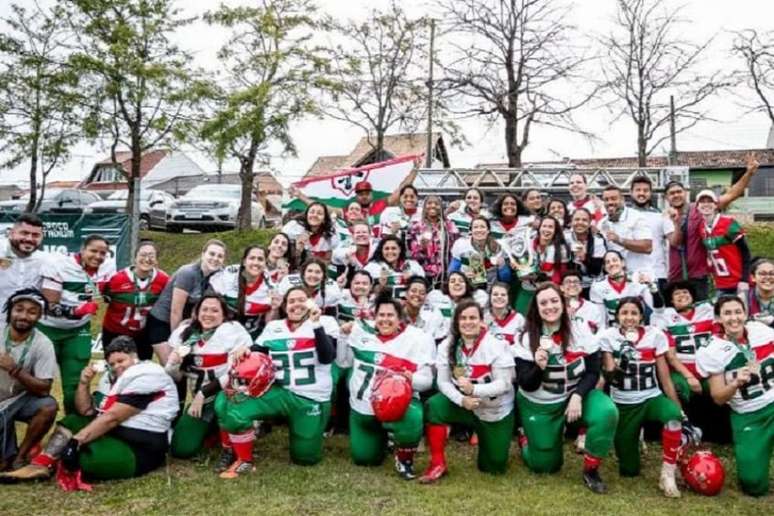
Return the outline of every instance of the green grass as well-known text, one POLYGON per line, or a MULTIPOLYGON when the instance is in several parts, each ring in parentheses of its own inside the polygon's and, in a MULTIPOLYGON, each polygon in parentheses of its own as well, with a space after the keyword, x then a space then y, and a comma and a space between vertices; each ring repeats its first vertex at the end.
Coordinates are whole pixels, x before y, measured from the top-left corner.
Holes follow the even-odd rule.
MULTIPOLYGON (((660 446, 652 444, 644 455, 642 477, 620 478, 614 457, 604 461, 602 473, 611 491, 607 496, 593 495, 583 486, 580 477, 581 461, 567 443, 564 469, 557 475, 534 475, 527 471, 513 444, 509 472, 503 476, 491 476, 479 473, 475 466, 475 448, 454 442, 449 445, 450 475, 432 487, 397 479, 388 460, 379 468, 355 467, 348 458, 348 438, 339 435, 326 440, 323 463, 307 468, 289 465, 286 429, 277 427, 274 432, 255 444, 259 454, 256 473, 235 481, 221 481, 212 470, 215 452, 196 461, 171 460, 169 466, 139 479, 95 484, 93 493, 63 493, 52 483, 0 487, 0 515, 59 514, 303 514, 492 514, 639 514, 771 514, 774 510, 774 495, 756 499, 742 495, 737 487, 735 470, 729 447, 714 447, 726 466, 727 477, 724 490, 718 497, 702 497, 684 489, 680 500, 664 499, 657 486, 660 463, 660 446)), ((227 263, 236 263, 245 245, 266 243, 273 232, 257 230, 252 232, 209 234, 170 234, 147 232, 142 236, 153 238, 161 247, 161 265, 168 273, 197 258, 207 238, 221 238, 231 250, 227 263)), ((771 226, 756 225, 748 227, 753 255, 774 256, 774 233, 771 226)), ((427 464, 427 454, 420 454, 417 459, 419 471, 427 464)))

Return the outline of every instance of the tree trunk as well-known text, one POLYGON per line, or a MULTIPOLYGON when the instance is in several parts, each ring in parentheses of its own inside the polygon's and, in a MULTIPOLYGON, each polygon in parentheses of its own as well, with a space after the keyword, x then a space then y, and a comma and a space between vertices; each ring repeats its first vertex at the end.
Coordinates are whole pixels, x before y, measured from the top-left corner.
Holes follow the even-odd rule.
MULTIPOLYGON (((37 180, 38 158, 38 147, 37 143, 38 139, 36 134, 33 143, 33 149, 31 153, 30 176, 29 185, 30 183, 30 196, 25 211, 31 213, 35 212, 38 206, 37 199, 37 180)), ((43 193, 41 190, 41 199, 43 193)))
POLYGON ((246 157, 240 160, 241 197, 237 220, 237 230, 248 230, 252 228, 252 203, 254 172, 255 152, 251 151, 246 157))
POLYGON ((376 141, 375 155, 376 157, 375 162, 384 161, 384 131, 380 129, 381 130, 377 130, 376 141))
POLYGON ((638 138, 637 142, 638 160, 638 167, 647 167, 647 142, 645 138, 644 132, 644 128, 642 126, 638 126, 638 138))
POLYGON ((518 141, 518 126, 516 121, 506 118, 505 141, 507 151, 508 163, 509 168, 521 168, 522 164, 521 158, 522 152, 522 148, 518 141))
POLYGON ((130 256, 134 256, 139 240, 139 229, 140 215, 139 211, 140 183, 141 178, 140 176, 142 155, 142 151, 140 138, 136 131, 132 129, 131 144, 131 150, 132 154, 130 172, 128 180, 128 191, 126 211, 130 224, 130 256))

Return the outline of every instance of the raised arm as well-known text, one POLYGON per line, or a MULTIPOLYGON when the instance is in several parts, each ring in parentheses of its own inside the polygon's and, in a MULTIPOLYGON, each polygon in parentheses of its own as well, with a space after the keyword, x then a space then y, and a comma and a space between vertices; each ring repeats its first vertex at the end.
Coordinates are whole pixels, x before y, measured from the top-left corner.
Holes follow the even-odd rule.
POLYGON ((746 156, 746 173, 724 193, 718 198, 718 209, 723 210, 726 208, 735 200, 743 195, 752 178, 756 173, 759 167, 759 163, 754 153, 748 153, 746 156))

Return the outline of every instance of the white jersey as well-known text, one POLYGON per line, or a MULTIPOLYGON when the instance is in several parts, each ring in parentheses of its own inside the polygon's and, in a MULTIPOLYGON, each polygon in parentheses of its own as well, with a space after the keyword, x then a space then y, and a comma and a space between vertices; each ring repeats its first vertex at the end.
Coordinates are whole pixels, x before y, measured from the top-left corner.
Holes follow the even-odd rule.
POLYGON ((495 239, 499 240, 507 236, 515 235, 520 229, 531 224, 534 220, 534 216, 521 215, 516 217, 511 224, 504 224, 501 220, 493 219, 490 222, 490 233, 495 239))
POLYGON ((736 344, 716 335, 711 336, 708 344, 698 350, 696 357, 696 368, 701 376, 706 377, 722 373, 726 384, 732 382, 741 368, 754 363, 759 370, 746 385, 736 390, 729 403, 732 410, 738 413, 750 413, 770 406, 774 401, 774 330, 759 322, 746 322, 745 327, 746 344, 736 344))
MULTIPOLYGON (((572 322, 587 325, 592 334, 596 334, 607 327, 606 320, 607 316, 604 308, 599 304, 591 302, 583 298, 577 300, 579 306, 575 309, 570 318, 572 322)), ((570 304, 570 301, 565 302, 570 304)), ((572 311, 571 306, 569 311, 572 311)))
MULTIPOLYGON (((592 233, 588 236, 592 241, 593 248, 590 258, 602 260, 607 250, 605 240, 600 236, 592 233)), ((575 250, 577 246, 582 246, 582 248, 588 252, 588 241, 583 242, 579 240, 572 230, 564 231, 565 241, 573 256, 573 261, 576 254, 575 250)), ((578 262, 575 262, 580 269, 581 277, 581 284, 584 289, 589 288, 593 282, 598 279, 598 275, 594 275, 578 262)))
MULTIPOLYGON (((483 331, 469 352, 461 345, 455 346, 455 369, 459 369, 459 374, 469 379, 474 385, 472 396, 480 398, 481 403, 473 412, 480 420, 490 422, 500 421, 514 410, 514 392, 512 380, 513 366, 513 358, 506 340, 500 335, 493 334, 488 331, 483 331), (508 380, 500 379, 500 392, 491 393, 487 391, 489 384, 496 380, 495 375, 498 370, 509 370, 508 380)), ((459 390, 450 360, 451 337, 447 337, 439 346, 436 358, 436 367, 438 371, 438 388, 452 403, 462 406, 463 393, 459 390)))
POLYGON ((692 310, 684 314, 678 313, 674 308, 670 307, 655 310, 651 317, 651 324, 664 330, 671 338, 670 345, 674 347, 676 356, 685 367, 695 375, 697 375, 695 363, 697 351, 708 343, 715 324, 713 305, 706 302, 697 304, 692 310))
POLYGON ((645 222, 650 231, 652 239, 652 250, 650 254, 650 269, 656 279, 666 279, 668 276, 667 259, 668 247, 667 236, 671 234, 676 230, 673 221, 667 217, 661 212, 653 208, 639 209, 641 208, 632 208, 645 222))
MULTIPOLYGON (((538 389, 530 392, 521 388, 520 393, 529 401, 540 404, 552 404, 566 401, 574 391, 579 381, 586 372, 585 357, 599 351, 599 342, 584 325, 573 324, 571 341, 566 350, 562 350, 561 345, 554 340, 554 346, 548 351, 549 355, 548 365, 543 371, 542 383, 538 389)), ((511 347, 514 357, 529 362, 534 362, 534 354, 531 350, 528 333, 524 333, 518 344, 511 347)))
MULTIPOLYGON (((341 299, 342 293, 337 283, 333 280, 329 278, 325 280, 325 293, 323 298, 322 290, 318 289, 315 294, 314 299, 317 305, 324 310, 324 309, 337 306, 341 299)), ((304 286, 300 274, 289 274, 282 279, 277 287, 277 293, 283 298, 287 292, 291 287, 298 286, 304 286)))
POLYGON ((503 319, 496 319, 492 313, 488 311, 485 315, 485 320, 489 330, 493 335, 497 335, 503 338, 509 346, 516 344, 521 336, 526 322, 525 318, 519 313, 511 309, 503 319))
POLYGON ((373 299, 369 297, 369 299, 362 305, 355 300, 349 289, 342 291, 342 296, 338 305, 338 321, 341 323, 357 320, 374 320, 375 314, 373 304, 373 299))
POLYGON ((422 217, 422 212, 421 208, 417 208, 415 212, 410 215, 404 211, 402 207, 398 206, 388 206, 382 212, 379 221, 381 231, 380 235, 382 236, 395 234, 397 236, 405 235, 405 232, 412 223, 421 221, 422 217), (393 222, 398 222, 399 228, 397 233, 393 232, 391 227, 393 222))
POLYGON ((391 289, 393 298, 403 298, 407 289, 406 282, 410 276, 418 275, 424 277, 425 275, 424 269, 415 261, 408 259, 396 270, 384 262, 375 260, 368 263, 363 269, 370 274, 373 280, 375 285, 378 284, 383 272, 386 272, 387 278, 387 287, 391 289))
MULTIPOLYGON (((254 344, 267 349, 273 361, 275 370, 275 384, 282 387, 299 396, 319 402, 330 402, 332 390, 331 364, 321 364, 317 356, 313 323, 309 319, 294 330, 290 329, 287 319, 270 321, 254 344)), ((339 324, 330 316, 320 316, 320 322, 327 336, 336 341, 339 337, 339 324)))
POLYGON ((150 396, 150 401, 147 406, 138 413, 130 417, 118 425, 129 428, 160 433, 168 432, 179 410, 179 400, 176 386, 173 380, 160 365, 150 361, 142 361, 125 369, 122 375, 111 384, 110 374, 106 373, 100 378, 97 391, 102 397, 97 409, 100 414, 107 411, 116 403, 125 403, 129 404, 133 396, 150 396))
POLYGON ((303 234, 308 237, 304 247, 304 250, 314 256, 324 258, 327 253, 330 252, 338 246, 338 238, 335 231, 330 238, 322 235, 311 235, 309 232, 299 221, 291 220, 283 226, 281 232, 285 233, 294 244, 303 234))
MULTIPOLYGON (((83 303, 95 300, 100 294, 101 288, 116 271, 115 261, 111 258, 107 258, 93 275, 87 274, 80 262, 80 255, 63 255, 51 252, 41 270, 42 280, 42 288, 55 291, 61 292, 61 306, 77 307, 83 303)), ((62 329, 72 329, 82 327, 91 320, 91 315, 85 315, 78 319, 58 318, 47 315, 40 320, 40 325, 62 329)))
POLYGON ((331 261, 334 265, 346 266, 350 267, 355 271, 363 269, 370 262, 377 247, 377 241, 372 239, 366 254, 361 258, 357 255, 354 243, 350 242, 345 245, 341 244, 333 250, 331 261))
POLYGON ((596 226, 606 215, 604 205, 597 197, 588 196, 584 199, 580 200, 571 200, 567 205, 567 211, 570 216, 579 208, 584 208, 591 214, 591 225, 596 226))
MULTIPOLYGON (((266 273, 252 285, 246 285, 244 299, 244 305, 243 309, 244 319, 243 325, 250 332, 257 331, 261 318, 271 310, 272 292, 275 288, 271 283, 270 276, 266 273)), ((209 284, 212 289, 223 296, 230 309, 235 313, 239 312, 238 302, 239 296, 239 264, 234 264, 212 275, 209 279, 209 284)))
POLYGON ((231 355, 236 348, 250 347, 252 340, 249 334, 239 322, 231 321, 222 323, 209 338, 190 338, 184 342, 182 336, 184 330, 190 326, 192 320, 186 320, 173 331, 168 340, 169 345, 175 350, 187 349, 181 355, 188 353, 184 358, 179 370, 187 377, 190 392, 195 393, 211 382, 219 382, 221 387, 225 387, 227 382, 231 355))
POLYGON ((439 309, 434 307, 426 302, 420 309, 417 318, 413 321, 409 319, 410 324, 422 330, 430 336, 433 340, 438 341, 446 337, 449 330, 446 320, 439 309))
MULTIPOLYGON (((652 240, 653 238, 650 228, 645 218, 637 211, 629 207, 624 207, 617 222, 613 222, 607 216, 599 223, 599 227, 603 235, 610 230, 614 231, 621 238, 637 240, 652 240)), ((652 258, 650 254, 639 253, 627 250, 619 244, 609 241, 607 243, 608 249, 620 252, 626 261, 628 270, 653 273, 652 262, 652 258)))
POLYGON ((605 277, 591 284, 589 296, 591 301, 603 306, 607 315, 607 325, 611 326, 615 325, 615 313, 621 299, 625 297, 638 297, 648 306, 652 308, 653 304, 652 295, 646 284, 640 283, 634 278, 626 278, 625 282, 619 283, 614 282, 607 277, 605 277))
POLYGON ((662 330, 651 326, 639 327, 635 339, 630 342, 619 328, 609 328, 598 335, 601 351, 611 353, 616 364, 623 372, 622 378, 618 381, 613 382, 610 387, 611 397, 615 403, 626 404, 638 404, 660 395, 661 391, 659 387, 656 362, 658 356, 662 356, 669 350, 668 338, 662 330))
POLYGON ((499 266, 495 263, 504 263, 506 258, 502 248, 498 243, 498 248, 495 252, 490 251, 488 246, 483 250, 479 250, 474 247, 470 237, 466 238, 461 238, 455 241, 451 249, 452 258, 460 262, 460 271, 471 279, 471 282, 474 286, 485 285, 496 278, 496 272, 499 266))
MULTIPOLYGON (((473 216, 470 215, 467 210, 464 202, 462 202, 457 210, 448 215, 447 219, 454 224, 461 238, 462 237, 468 236, 470 232, 470 226, 473 216)), ((486 209, 482 207, 479 212, 479 215, 489 219, 492 217, 486 209)))
MULTIPOLYGON (((432 307, 438 309, 446 321, 447 328, 450 328, 450 326, 456 304, 450 297, 446 295, 440 290, 434 289, 427 294, 426 303, 432 307)), ((488 302, 486 291, 481 290, 474 290, 472 297, 482 308, 486 306, 488 302)))
POLYGON ((15 291, 25 288, 40 288, 42 279, 41 272, 45 262, 49 259, 47 253, 37 250, 27 257, 20 257, 15 254, 8 240, 3 240, 0 244, 0 311, 4 308, 7 300, 15 291))
POLYGON ((343 216, 338 216, 333 219, 333 224, 339 246, 343 245, 347 245, 351 243, 352 239, 352 234, 350 228, 350 224, 345 220, 343 216))
POLYGON ((350 397, 350 407, 356 412, 363 415, 373 415, 371 403, 371 392, 377 376, 389 371, 412 373, 412 383, 415 391, 421 391, 430 388, 432 381, 432 366, 435 356, 435 344, 430 336, 416 327, 410 325, 391 338, 384 339, 376 334, 374 329, 364 324, 357 322, 353 327, 349 337, 339 347, 337 362, 341 367, 353 367, 348 382, 350 397))

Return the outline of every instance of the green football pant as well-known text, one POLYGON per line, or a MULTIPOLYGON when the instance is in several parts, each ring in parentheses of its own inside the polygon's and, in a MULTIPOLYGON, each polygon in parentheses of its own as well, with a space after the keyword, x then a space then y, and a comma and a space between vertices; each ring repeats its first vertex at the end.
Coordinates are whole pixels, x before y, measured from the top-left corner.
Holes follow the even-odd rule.
POLYGON ((680 422, 682 418, 680 407, 665 395, 662 394, 638 404, 617 404, 619 412, 619 419, 615 437, 615 446, 616 454, 619 460, 619 471, 622 476, 637 476, 640 472, 640 448, 639 444, 640 430, 646 421, 665 423, 672 421, 680 422))
POLYGON ((215 409, 219 423, 223 429, 233 434, 243 433, 252 427, 253 421, 282 417, 287 419, 289 428, 289 446, 291 460, 297 465, 315 465, 322 459, 323 434, 330 414, 330 402, 319 402, 299 396, 286 389, 275 385, 259 398, 237 394, 231 399, 224 392, 220 392, 215 401, 215 409))
POLYGON ((432 396, 426 403, 427 422, 431 424, 462 424, 473 428, 478 438, 478 451, 477 464, 480 471, 488 473, 505 473, 508 465, 510 443, 513 434, 514 418, 513 411, 497 422, 482 421, 472 412, 454 404, 443 394, 439 393, 432 396))
POLYGON ((89 363, 91 356, 91 326, 90 322, 78 328, 70 329, 60 329, 42 325, 37 326, 53 343, 57 362, 60 368, 63 396, 63 403, 65 414, 72 414, 76 413, 74 402, 75 395, 81 372, 89 363))
MULTIPOLYGON (((82 472, 86 477, 102 480, 125 479, 134 477, 136 470, 136 460, 134 452, 128 444, 117 438, 108 435, 104 435, 81 448, 79 455, 79 460, 82 472)), ((75 434, 89 424, 94 418, 72 414, 64 417, 58 423, 75 434)))
POLYGON ((769 405, 751 413, 739 413, 732 411, 730 417, 733 437, 737 474, 741 488, 746 494, 753 496, 763 496, 767 494, 769 487, 769 477, 770 463, 774 442, 774 404, 770 403, 769 405))
MULTIPOLYGON (((697 394, 692 391, 687 381, 683 375, 673 370, 670 374, 671 378, 679 398, 682 402, 687 403, 697 394)), ((707 379, 699 379, 702 389, 702 395, 709 395, 709 385, 707 379)))
MULTIPOLYGON (((565 425, 565 413, 567 402, 547 404, 534 403, 528 400, 519 392, 517 396, 517 404, 521 419, 523 429, 527 438, 527 444, 522 450, 522 458, 530 470, 537 473, 554 473, 560 470, 563 463, 563 437, 565 425)), ((601 391, 594 389, 586 395, 582 403, 582 417, 573 424, 587 427, 585 449, 589 455, 599 458, 605 457, 612 446, 618 420, 618 410, 610 398, 601 391)))
MULTIPOLYGON (((213 414, 209 417, 196 418, 188 415, 188 407, 186 407, 175 425, 171 441, 170 452, 173 457, 180 458, 191 458, 198 454, 202 449, 205 439, 218 431, 217 421, 213 414)), ((202 410, 204 416, 209 411, 214 411, 213 402, 204 405, 202 410)))
POLYGON ((356 465, 373 466, 381 464, 385 458, 387 435, 389 431, 397 448, 413 448, 417 446, 422 437, 423 429, 423 409, 420 401, 413 398, 402 419, 394 422, 380 422, 374 416, 361 414, 352 409, 350 413, 350 448, 352 460, 356 465))
POLYGON ((525 289, 521 284, 516 295, 514 305, 516 311, 526 317, 530 305, 535 295, 535 290, 525 289))

